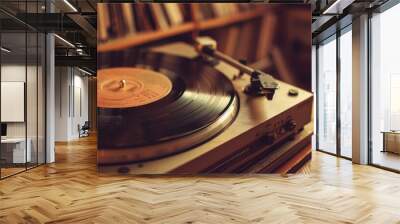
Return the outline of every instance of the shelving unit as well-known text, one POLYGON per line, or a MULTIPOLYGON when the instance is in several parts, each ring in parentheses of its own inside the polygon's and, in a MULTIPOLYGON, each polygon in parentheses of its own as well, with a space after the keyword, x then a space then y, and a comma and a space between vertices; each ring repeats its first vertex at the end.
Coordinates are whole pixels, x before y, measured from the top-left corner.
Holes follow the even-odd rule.
POLYGON ((162 39, 179 35, 186 33, 192 32, 195 27, 194 22, 189 22, 181 25, 175 26, 169 29, 165 30, 159 30, 155 31, 129 35, 125 37, 111 40, 104 43, 98 45, 97 50, 99 52, 103 52, 120 50, 129 47, 133 47, 148 43, 155 41, 162 40, 162 39))
MULTIPOLYGON (((201 4, 190 3, 178 5, 183 18, 179 19, 171 17, 171 13, 157 13, 155 5, 146 5, 148 17, 134 16, 136 29, 131 30, 126 28, 131 20, 123 20, 128 17, 117 17, 123 13, 115 13, 120 7, 107 8, 111 16, 98 17, 105 19, 101 22, 106 25, 106 29, 99 29, 102 41, 98 45, 98 60, 107 62, 103 66, 117 66, 125 60, 130 60, 131 57, 140 57, 140 52, 146 48, 180 41, 189 42, 198 36, 209 36, 216 40, 218 50, 255 68, 274 75, 279 79, 306 89, 310 89, 310 82, 306 79, 311 71, 303 65, 311 62, 310 52, 306 49, 311 45, 309 41, 311 32, 302 32, 306 29, 311 28, 307 25, 312 18, 307 5, 302 6, 298 5, 285 6, 274 4, 253 4, 245 5, 238 3, 219 5, 208 3, 201 4), (136 34, 125 34, 129 32, 136 34)), ((143 6, 132 5, 133 12, 138 13, 143 6)), ((162 4, 158 6, 165 10, 166 5, 162 4)))
POLYGON ((163 30, 159 30, 148 32, 133 34, 120 38, 110 40, 103 43, 98 44, 97 51, 101 53, 106 52, 117 51, 122 49, 134 47, 154 42, 163 40, 163 39, 191 33, 195 36, 201 31, 212 30, 217 28, 226 27, 232 25, 241 23, 255 19, 263 17, 265 12, 265 8, 257 8, 253 10, 246 11, 238 13, 239 14, 225 16, 206 20, 199 20, 194 15, 199 12, 194 12, 199 9, 192 4, 191 11, 190 13, 192 18, 191 22, 187 22, 183 24, 172 27, 168 29, 163 30))
POLYGON ((201 31, 203 30, 207 30, 221 27, 226 26, 232 25, 232 24, 244 22, 250 20, 261 17, 265 11, 264 9, 255 9, 257 10, 244 12, 234 16, 226 16, 208 20, 198 22, 198 26, 196 28, 201 31))

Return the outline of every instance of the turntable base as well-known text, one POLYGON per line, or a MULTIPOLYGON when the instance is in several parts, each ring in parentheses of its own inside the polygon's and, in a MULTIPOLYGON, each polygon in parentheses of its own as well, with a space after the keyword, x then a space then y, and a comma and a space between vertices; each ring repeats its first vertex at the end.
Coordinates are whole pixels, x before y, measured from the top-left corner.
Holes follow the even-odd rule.
MULTIPOLYGON (((307 147, 311 142, 311 137, 313 133, 313 129, 312 124, 308 124, 295 138, 289 141, 274 148, 265 148, 259 150, 265 153, 263 160, 258 161, 254 161, 254 166, 249 167, 244 170, 234 173, 285 173, 294 172, 301 167, 301 165, 311 159, 311 149, 307 147), (306 152, 299 161, 290 161, 296 154, 305 150, 306 152)), ((210 165, 208 159, 218 153, 222 157, 230 157, 221 152, 206 151, 204 147, 203 149, 194 149, 181 153, 156 160, 128 165, 124 167, 129 169, 129 174, 185 174, 183 175, 194 174, 231 173, 233 172, 219 170, 213 170, 213 166, 208 167, 203 165, 207 164, 210 165), (197 163, 192 163, 194 159, 197 163)), ((120 170, 120 166, 102 166, 97 168, 101 172, 114 172, 120 170)))
MULTIPOLYGON (((311 122, 312 104, 312 94, 296 87, 279 81, 279 88, 275 93, 273 100, 268 100, 264 97, 250 97, 242 91, 249 82, 249 76, 244 76, 232 82, 239 97, 240 107, 238 114, 234 122, 220 134, 205 143, 186 151, 177 154, 154 160, 127 164, 110 165, 98 166, 99 171, 106 172, 110 171, 134 174, 189 174, 220 173, 269 173, 277 171, 280 167, 290 160, 310 143, 313 130, 311 122), (298 91, 298 96, 289 96, 288 92, 294 89, 298 91)), ((183 43, 176 43, 155 48, 151 51, 166 53, 191 58, 197 57, 197 53, 190 45, 183 43)), ((238 74, 238 70, 221 61, 215 68, 220 71, 231 80, 238 74)), ((304 158, 300 159, 298 163, 311 158, 311 152, 305 154, 304 158)))

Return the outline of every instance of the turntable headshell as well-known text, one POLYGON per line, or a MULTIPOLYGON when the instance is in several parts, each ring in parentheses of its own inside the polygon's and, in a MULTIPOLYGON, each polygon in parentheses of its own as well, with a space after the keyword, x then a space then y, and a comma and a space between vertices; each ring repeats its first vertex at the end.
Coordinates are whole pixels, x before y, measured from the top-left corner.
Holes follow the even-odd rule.
POLYGON ((216 41, 209 37, 198 37, 195 41, 195 48, 204 59, 208 61, 216 61, 220 60, 234 67, 239 70, 239 76, 246 74, 250 75, 250 83, 246 87, 244 91, 246 94, 259 96, 261 95, 266 96, 268 100, 272 100, 276 89, 278 88, 278 84, 272 75, 268 74, 256 69, 252 68, 225 54, 217 50, 217 46, 216 41))

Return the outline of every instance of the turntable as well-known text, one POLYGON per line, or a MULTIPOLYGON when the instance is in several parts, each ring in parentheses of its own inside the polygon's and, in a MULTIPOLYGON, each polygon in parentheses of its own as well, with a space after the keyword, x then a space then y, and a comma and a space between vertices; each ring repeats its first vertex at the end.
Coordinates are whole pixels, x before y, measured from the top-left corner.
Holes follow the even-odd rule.
MULTIPOLYGON (((312 130, 311 124, 312 94, 308 92, 274 79, 268 75, 237 63, 235 60, 209 48, 200 50, 186 43, 176 43, 150 49, 142 54, 133 67, 106 68, 98 71, 98 167, 100 171, 117 171, 122 173, 143 174, 162 174, 166 173, 183 174, 208 173, 257 173, 274 172, 286 162, 294 158, 310 141, 312 130)), ((303 162, 311 157, 309 152, 301 161, 303 162)))

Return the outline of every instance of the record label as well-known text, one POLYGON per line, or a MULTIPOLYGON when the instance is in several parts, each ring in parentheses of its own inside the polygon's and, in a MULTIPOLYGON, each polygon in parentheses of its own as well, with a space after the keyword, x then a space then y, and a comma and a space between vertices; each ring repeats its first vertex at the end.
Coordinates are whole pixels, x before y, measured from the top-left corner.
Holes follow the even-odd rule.
POLYGON ((98 106, 105 108, 120 108, 137 107, 155 102, 163 98, 169 94, 172 88, 172 83, 166 75, 152 70, 148 70, 140 68, 114 68, 110 69, 98 70, 98 81, 99 85, 98 96, 98 106))

